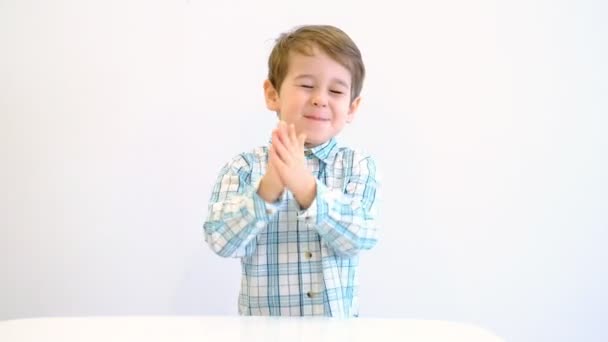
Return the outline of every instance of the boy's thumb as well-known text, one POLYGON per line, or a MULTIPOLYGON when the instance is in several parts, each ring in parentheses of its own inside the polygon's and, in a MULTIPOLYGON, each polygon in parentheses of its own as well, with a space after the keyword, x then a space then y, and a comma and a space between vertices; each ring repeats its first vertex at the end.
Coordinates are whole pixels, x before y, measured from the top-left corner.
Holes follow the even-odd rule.
POLYGON ((307 134, 303 133, 298 136, 299 143, 302 145, 305 143, 306 139, 306 135, 307 134))

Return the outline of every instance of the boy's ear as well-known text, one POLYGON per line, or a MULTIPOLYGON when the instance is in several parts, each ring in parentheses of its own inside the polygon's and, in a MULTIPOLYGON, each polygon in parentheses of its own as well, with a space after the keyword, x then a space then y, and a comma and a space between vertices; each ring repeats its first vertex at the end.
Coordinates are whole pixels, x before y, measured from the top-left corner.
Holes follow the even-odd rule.
POLYGON ((347 123, 351 123, 352 122, 360 104, 361 98, 360 96, 359 96, 351 102, 347 116, 346 121, 347 123))
POLYGON ((265 80, 263 85, 266 104, 268 109, 272 111, 278 112, 279 108, 279 95, 272 84, 269 80, 265 80))

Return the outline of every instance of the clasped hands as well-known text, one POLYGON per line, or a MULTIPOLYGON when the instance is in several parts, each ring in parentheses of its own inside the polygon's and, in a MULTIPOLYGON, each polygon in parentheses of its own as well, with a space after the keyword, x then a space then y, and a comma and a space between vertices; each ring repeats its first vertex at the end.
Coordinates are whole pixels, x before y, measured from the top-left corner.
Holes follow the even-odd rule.
POLYGON ((282 194, 285 189, 291 191, 302 210, 308 208, 314 199, 316 191, 316 180, 307 167, 304 152, 304 145, 306 140, 306 136, 304 133, 297 135, 294 125, 281 121, 276 129, 273 130, 271 144, 269 149, 269 153, 267 169, 261 181, 257 192, 265 201, 271 203, 276 201, 282 194))

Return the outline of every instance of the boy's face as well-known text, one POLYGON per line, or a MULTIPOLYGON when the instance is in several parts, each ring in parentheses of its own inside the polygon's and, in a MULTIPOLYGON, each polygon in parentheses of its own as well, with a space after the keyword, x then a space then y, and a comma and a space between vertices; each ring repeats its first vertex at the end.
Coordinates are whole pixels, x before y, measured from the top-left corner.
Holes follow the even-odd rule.
POLYGON ((318 49, 314 48, 312 57, 298 53, 291 53, 288 60, 288 71, 279 91, 275 90, 267 79, 264 85, 267 107, 271 110, 277 112, 281 120, 295 125, 297 134, 306 133, 306 147, 314 147, 329 140, 340 132, 347 122, 351 122, 360 102, 360 97, 350 102, 351 86, 351 75, 349 70, 318 49))

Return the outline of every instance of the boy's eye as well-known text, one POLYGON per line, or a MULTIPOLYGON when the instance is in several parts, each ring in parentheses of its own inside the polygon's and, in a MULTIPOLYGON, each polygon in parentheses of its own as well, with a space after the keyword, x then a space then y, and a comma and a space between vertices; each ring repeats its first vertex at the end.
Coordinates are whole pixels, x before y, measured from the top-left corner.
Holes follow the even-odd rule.
POLYGON ((338 94, 343 94, 343 92, 338 90, 330 90, 331 93, 338 94))
POLYGON ((314 87, 310 85, 306 85, 304 84, 299 86, 302 86, 300 87, 311 89, 314 87))

